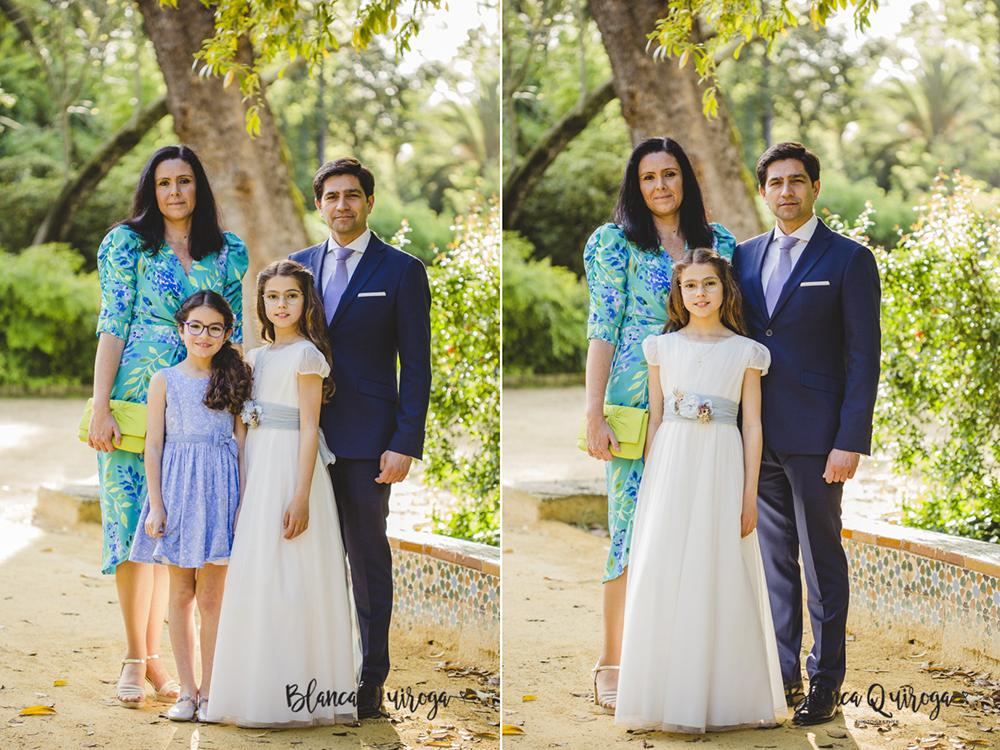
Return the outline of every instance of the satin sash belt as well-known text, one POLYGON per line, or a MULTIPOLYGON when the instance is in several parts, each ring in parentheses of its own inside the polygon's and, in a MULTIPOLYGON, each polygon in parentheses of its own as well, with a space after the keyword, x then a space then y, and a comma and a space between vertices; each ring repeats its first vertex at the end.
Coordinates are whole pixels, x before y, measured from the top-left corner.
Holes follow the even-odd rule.
POLYGON ((209 443, 216 447, 227 448, 234 457, 238 457, 238 446, 236 440, 231 436, 226 435, 222 433, 216 433, 213 435, 166 435, 164 439, 165 443, 209 443))
MULTIPOLYGON (((299 412, 297 408, 271 402, 258 401, 254 402, 262 409, 258 421, 258 428, 299 430, 299 412)), ((319 428, 319 457, 324 465, 333 465, 337 457, 329 450, 322 428, 319 428)))
POLYGON ((739 404, 732 400, 717 396, 703 396, 696 394, 683 394, 675 392, 674 394, 665 394, 663 420, 667 419, 687 421, 699 421, 705 423, 736 424, 739 404), (706 407, 711 413, 705 418, 704 413, 706 407))

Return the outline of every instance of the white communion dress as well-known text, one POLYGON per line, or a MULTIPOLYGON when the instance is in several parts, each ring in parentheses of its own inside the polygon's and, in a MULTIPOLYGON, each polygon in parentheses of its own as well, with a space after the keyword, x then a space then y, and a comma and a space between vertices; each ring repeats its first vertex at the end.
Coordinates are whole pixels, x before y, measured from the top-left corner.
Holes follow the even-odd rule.
POLYGON ((739 335, 713 342, 691 341, 681 331, 647 338, 642 345, 648 362, 658 366, 666 413, 650 447, 638 495, 625 605, 624 627, 615 723, 632 728, 697 733, 773 724, 787 714, 769 602, 756 530, 741 540, 741 512, 744 478, 743 443, 735 420, 746 369, 754 368, 766 373, 771 357, 766 347, 739 335), (698 419, 699 406, 711 400, 712 418, 698 419), (675 414, 678 393, 684 396, 675 414))
POLYGON ((284 539, 283 518, 298 482, 300 430, 269 427, 268 414, 298 408, 298 373, 329 374, 329 366, 320 351, 310 342, 301 340, 276 351, 267 346, 250 351, 246 358, 253 366, 253 400, 263 408, 259 427, 248 428, 246 448, 246 488, 239 514, 222 604, 207 715, 201 719, 251 727, 304 726, 356 721, 355 693, 361 664, 360 644, 334 495, 326 464, 317 457, 310 491, 308 528, 292 540, 284 539))

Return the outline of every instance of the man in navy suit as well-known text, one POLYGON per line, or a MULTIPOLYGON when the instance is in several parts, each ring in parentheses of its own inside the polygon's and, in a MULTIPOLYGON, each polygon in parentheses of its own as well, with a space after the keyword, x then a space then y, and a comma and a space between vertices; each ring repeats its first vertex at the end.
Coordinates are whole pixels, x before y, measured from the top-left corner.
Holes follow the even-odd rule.
POLYGON ((841 500, 844 481, 854 476, 861 454, 870 455, 873 415, 880 369, 880 282, 873 254, 863 246, 829 229, 812 211, 820 190, 820 160, 799 143, 785 142, 768 148, 756 165, 759 190, 776 219, 775 230, 737 245, 732 264, 743 289, 746 320, 751 337, 768 347, 773 358, 767 377, 762 379, 762 421, 764 442, 758 493, 758 528, 788 705, 798 705, 792 722, 805 725, 826 722, 835 717, 846 669, 845 641, 849 594, 848 565, 841 541, 841 500), (800 553, 805 572, 814 645, 806 661, 810 690, 803 701, 800 655, 803 628, 800 553))
POLYGON ((320 424, 337 462, 329 468, 350 568, 361 633, 364 660, 357 697, 359 719, 383 716, 383 686, 389 670, 388 637, 393 601, 391 550, 385 533, 391 484, 406 479, 412 460, 421 458, 431 382, 430 355, 430 293, 425 269, 420 260, 381 241, 367 226, 367 217, 374 207, 374 175, 355 158, 343 158, 323 164, 314 177, 315 203, 331 232, 328 240, 289 256, 313 271, 319 294, 323 297, 333 358, 332 375, 336 389, 330 401, 321 408, 320 424))

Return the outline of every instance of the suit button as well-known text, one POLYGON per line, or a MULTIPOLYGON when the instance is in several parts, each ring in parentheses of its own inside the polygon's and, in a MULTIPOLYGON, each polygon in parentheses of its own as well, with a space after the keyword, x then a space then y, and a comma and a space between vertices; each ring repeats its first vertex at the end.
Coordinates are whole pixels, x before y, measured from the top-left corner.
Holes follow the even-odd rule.
POLYGON ((767 337, 771 337, 773 335, 773 331, 771 329, 767 329, 765 332, 765 334, 767 337))

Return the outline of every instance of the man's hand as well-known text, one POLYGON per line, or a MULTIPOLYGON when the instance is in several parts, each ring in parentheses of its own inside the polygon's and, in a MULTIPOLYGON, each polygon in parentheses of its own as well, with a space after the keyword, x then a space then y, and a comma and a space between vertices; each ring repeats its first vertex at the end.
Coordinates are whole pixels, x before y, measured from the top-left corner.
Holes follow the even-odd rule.
POLYGON ((406 455, 387 450, 380 456, 380 467, 381 473, 375 480, 376 483, 396 483, 405 479, 411 466, 412 458, 406 455))
POLYGON ((860 454, 836 449, 832 449, 829 455, 823 476, 827 483, 843 482, 854 477, 860 460, 860 454))

